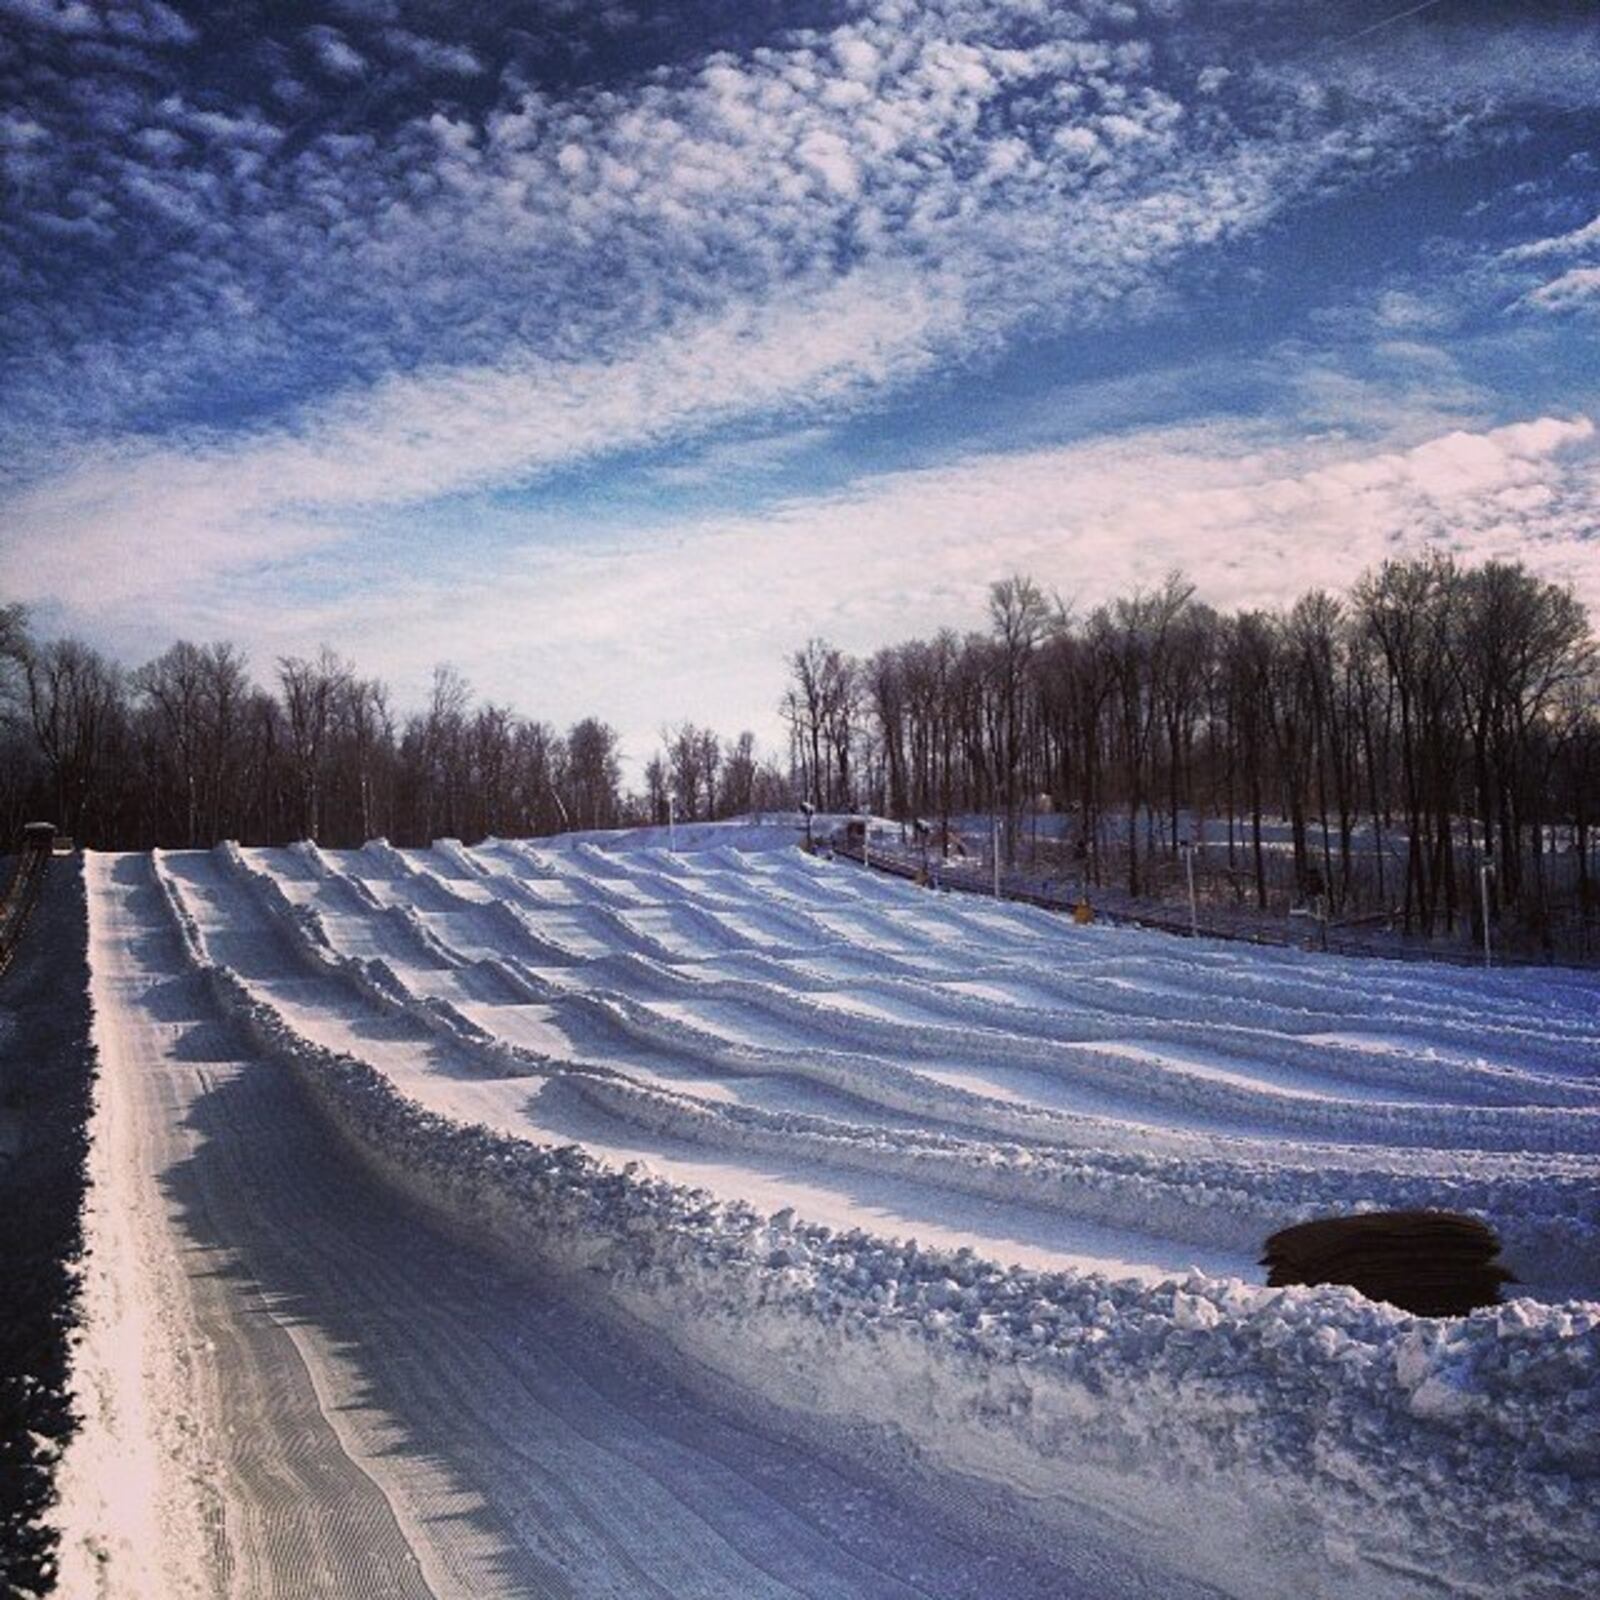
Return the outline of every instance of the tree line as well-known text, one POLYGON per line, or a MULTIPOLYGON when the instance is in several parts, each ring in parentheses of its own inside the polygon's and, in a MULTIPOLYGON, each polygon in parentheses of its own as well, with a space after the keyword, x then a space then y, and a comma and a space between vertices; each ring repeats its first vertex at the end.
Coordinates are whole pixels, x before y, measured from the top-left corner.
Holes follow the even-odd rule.
POLYGON ((437 667, 425 706, 402 715, 387 686, 330 651, 278 658, 264 684, 236 645, 179 643, 132 671, 77 638, 34 639, 22 608, 0 606, 0 817, 8 832, 41 815, 95 848, 203 847, 225 837, 263 845, 310 837, 332 845, 525 835, 776 810, 807 801, 824 812, 864 807, 953 838, 959 817, 992 813, 1007 863, 1026 857, 1138 898, 1170 889, 1184 842, 1203 832, 1215 890, 1263 910, 1314 897, 1335 918, 1381 911, 1426 934, 1478 915, 1477 871, 1488 852, 1492 917, 1540 928, 1555 918, 1600 916, 1594 845, 1600 780, 1600 653, 1583 608, 1569 591, 1504 561, 1468 567, 1441 556, 1385 563, 1342 596, 1314 590, 1281 610, 1215 610, 1182 574, 1080 613, 1021 575, 991 585, 984 631, 943 630, 855 657, 818 638, 792 653, 780 708, 788 750, 765 755, 749 731, 728 739, 689 720, 663 729, 636 794, 624 791, 618 734, 594 716, 560 729, 474 695, 454 668, 437 667))
POLYGON ((26 817, 46 816, 81 843, 103 848, 193 847, 228 838, 267 845, 307 837, 342 846, 378 836, 421 842, 435 837, 554 832, 566 827, 610 827, 623 816, 617 735, 599 719, 584 718, 564 732, 491 702, 475 704, 465 681, 448 666, 436 670, 425 708, 398 716, 388 688, 332 653, 279 659, 269 686, 254 681, 243 653, 230 643, 176 643, 150 662, 128 672, 80 639, 32 640, 19 607, 0 612, 0 813, 11 836, 26 817))
POLYGON ((233 644, 180 642, 130 671, 79 638, 34 639, 22 606, 0 606, 0 822, 9 840, 27 819, 49 819, 78 842, 96 848, 204 847, 229 837, 247 844, 278 844, 306 837, 340 848, 381 836, 406 845, 442 837, 533 836, 658 821, 718 818, 790 804, 788 777, 745 730, 730 740, 688 721, 662 730, 660 749, 645 763, 643 793, 625 790, 619 735, 599 717, 584 717, 563 731, 503 704, 475 698, 465 678, 449 664, 435 668, 425 706, 401 715, 387 685, 326 648, 313 657, 279 657, 266 684, 255 681, 245 654, 233 644))
POLYGON ((1504 561, 1468 567, 1440 556, 1384 563, 1342 596, 1314 590, 1284 609, 1222 612, 1202 602, 1182 574, 1079 614, 1021 575, 991 585, 987 631, 961 635, 947 629, 854 657, 817 638, 793 654, 782 705, 795 790, 823 811, 863 804, 892 817, 921 819, 948 842, 953 818, 981 811, 997 816, 1005 861, 1054 851, 1090 881, 1140 898, 1169 884, 1189 834, 1204 826, 1235 897, 1265 910, 1275 898, 1312 901, 1335 918, 1378 910, 1427 935, 1480 915, 1474 889, 1485 861, 1492 919, 1515 916, 1537 931, 1558 914, 1590 920, 1600 908, 1592 856, 1600 785, 1600 657, 1585 611, 1571 592, 1504 561), (1031 832, 1041 811, 1067 820, 1040 846, 1031 832))

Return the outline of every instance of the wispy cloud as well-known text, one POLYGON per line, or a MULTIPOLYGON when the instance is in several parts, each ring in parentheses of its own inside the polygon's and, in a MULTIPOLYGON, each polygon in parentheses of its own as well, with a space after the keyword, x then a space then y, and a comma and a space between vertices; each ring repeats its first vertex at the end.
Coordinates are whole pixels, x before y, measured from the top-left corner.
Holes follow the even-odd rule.
POLYGON ((158 0, 114 0, 109 4, 92 4, 85 0, 0 0, 0 15, 20 24, 75 38, 114 38, 154 45, 186 45, 194 42, 200 34, 179 12, 158 0))
POLYGON ((475 77, 485 70, 482 62, 472 50, 464 45, 449 43, 401 28, 386 28, 381 35, 382 43, 390 53, 427 72, 459 77, 475 77))
POLYGON ((1509 260, 1525 261, 1574 255, 1600 249, 1600 214, 1580 227, 1559 234, 1524 243, 1506 250, 1503 255, 1509 260))
POLYGON ((1571 268, 1529 292, 1526 299, 1529 304, 1548 311, 1568 311, 1581 308, 1600 308, 1600 265, 1571 268))
POLYGON ((323 24, 307 28, 303 36, 318 66, 325 72, 337 79, 359 78, 369 69, 369 63, 338 29, 323 24))
POLYGON ((1556 313, 1600 308, 1600 215, 1577 228, 1519 244, 1500 253, 1503 263, 1549 271, 1556 268, 1555 275, 1528 288, 1518 303, 1536 311, 1556 313))
MULTIPOLYGON (((765 47, 559 95, 515 84, 473 106, 442 106, 381 129, 335 124, 291 139, 257 107, 202 108, 140 76, 93 80, 92 95, 39 105, 45 145, 26 154, 14 225, 19 235, 76 236, 106 253, 80 263, 69 285, 19 282, 5 309, 28 363, 14 371, 11 458, 35 455, 59 436, 140 424, 151 412, 198 414, 221 389, 266 409, 299 392, 356 389, 393 370, 499 362, 507 352, 616 357, 678 322, 872 266, 962 280, 969 309, 954 354, 983 350, 1023 329, 1073 327, 1147 311, 1173 292, 1174 272, 1223 243, 1256 233, 1298 201, 1419 158, 1447 131, 1458 143, 1495 111, 1479 77, 1453 97, 1435 84, 1424 97, 1381 77, 1341 84, 1338 101, 1304 73, 1240 71, 1225 79, 1161 8, 1167 50, 1159 56, 1128 7, 1049 12, 1023 0, 981 7, 958 0, 909 8, 881 0, 832 32, 779 34, 765 47), (166 132, 191 141, 183 161, 137 140, 166 132)), ((347 8, 305 36, 324 73, 350 78, 376 53, 418 74, 473 75, 482 59, 468 44, 409 32, 347 8)))
POLYGON ((619 448, 707 430, 721 420, 782 408, 801 413, 883 385, 925 365, 962 310, 930 279, 863 270, 851 278, 764 308, 740 309, 675 329, 626 361, 565 363, 526 358, 503 365, 397 378, 309 416, 300 427, 224 442, 209 438, 90 454, 73 469, 14 496, 6 510, 10 537, 0 552, 0 581, 21 598, 57 597, 77 606, 115 607, 167 588, 172 569, 198 580, 226 571, 251 568, 349 536, 341 514, 363 509, 415 505, 438 497, 517 483, 551 467, 619 448))
POLYGON ((195 585, 180 562, 143 574, 143 604, 112 607, 126 636, 142 649, 149 610, 158 606, 163 629, 239 636, 263 659, 330 639, 416 696, 434 659, 454 660, 480 689, 561 721, 598 709, 642 752, 663 722, 685 714, 774 737, 785 654, 816 632, 858 651, 945 625, 980 627, 988 582, 1023 570, 1083 608, 1184 567, 1217 605, 1274 606, 1317 584, 1338 590, 1383 558, 1442 548, 1469 560, 1519 557, 1577 592, 1600 615, 1600 565, 1589 537, 1600 498, 1600 436, 1589 417, 1543 417, 1497 429, 1450 432, 1405 448, 1372 448, 1346 442, 1288 443, 1243 424, 1152 430, 1056 449, 978 458, 940 468, 869 477, 836 494, 791 500, 762 515, 732 515, 498 551, 491 566, 391 563, 381 572, 351 575, 320 599, 286 539, 273 564, 195 585))
POLYGON ((0 232, 0 585, 130 642, 157 616, 303 646, 322 633, 402 677, 421 654, 462 656, 499 693, 567 647, 611 652, 621 721, 631 672, 680 712, 746 693, 736 652, 766 661, 818 626, 857 644, 960 614, 997 570, 1021 564, 1068 591, 1097 594, 1184 561, 1221 599, 1267 595, 1280 574, 1342 576, 1386 549, 1442 537, 1496 550, 1520 540, 1581 578, 1575 507, 1594 507, 1586 421, 1496 431, 1494 421, 1564 409, 1568 394, 1503 395, 1493 362, 1464 359, 1469 324, 1505 342, 1555 338, 1554 316, 1596 304, 1596 226, 1549 177, 1511 186, 1498 226, 1448 252, 1411 222, 1419 172, 1493 147, 1503 163, 1600 98, 1596 65, 1537 17, 1494 24, 1495 50, 1443 5, 1359 39, 1282 4, 859 0, 809 7, 810 26, 768 24, 759 8, 709 7, 703 44, 622 9, 558 5, 508 30, 477 9, 336 0, 283 23, 241 0, 225 55, 208 47, 205 13, 150 1, 0 0, 43 65, 0 50, 0 169, 10 188, 0 232), (1196 425, 981 459, 971 442, 1070 437, 1038 421, 1054 395, 1088 429, 1073 362, 1099 338, 1100 380, 1163 394, 1196 425), (617 532, 617 504, 683 503, 731 478, 772 494, 824 428, 857 487, 739 515, 617 532), (494 575, 478 584, 471 498, 549 480, 581 474, 570 538, 557 544, 500 517, 494 575), (448 582, 427 562, 405 581, 368 563, 368 540, 403 550, 448 521, 464 542, 448 582), (874 470, 873 437, 927 426, 915 449, 877 459, 958 462, 896 477, 874 470), (1188 363, 1215 384, 1161 387, 1152 368, 1188 363), (1212 348, 1195 349, 1196 312, 1221 308, 1212 348), (606 479, 641 449, 652 457, 637 481, 606 479))

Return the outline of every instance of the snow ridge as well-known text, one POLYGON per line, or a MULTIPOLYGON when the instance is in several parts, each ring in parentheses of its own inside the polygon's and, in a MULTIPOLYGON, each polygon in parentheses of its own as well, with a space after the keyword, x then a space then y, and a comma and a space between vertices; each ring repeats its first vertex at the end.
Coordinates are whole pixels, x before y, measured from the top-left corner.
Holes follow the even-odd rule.
MULTIPOLYGON (((1519 1301, 1463 1319, 1416 1319, 1342 1289, 1276 1291, 1198 1273, 1153 1287, 1091 1274, 1001 1267, 976 1255, 812 1223, 599 1161, 576 1145, 549 1147, 428 1112, 371 1065, 306 1039, 240 977, 206 958, 204 934, 158 853, 155 874, 186 949, 220 1003, 264 1052, 287 1065, 369 1162, 459 1223, 546 1267, 584 1281, 659 1332, 706 1381, 762 1394, 800 1430, 823 1431, 840 1444, 998 1483, 1045 1537, 1066 1543, 1086 1510, 1143 1528, 1139 1536, 1230 1593, 1245 1596, 1467 1594, 1549 1597, 1580 1594, 1600 1552, 1591 1488, 1600 1471, 1600 1306, 1519 1301)), ((972 1180, 986 1161, 998 1184, 1078 1184, 1069 1205, 1152 1205, 1176 1177, 1266 1179, 1275 1202, 1350 1189, 1349 1169, 1245 1170, 1226 1161, 1015 1145, 982 1147, 933 1130, 909 1136, 743 1106, 708 1106, 615 1073, 582 1081, 581 1092, 678 1131, 711 1121, 715 1140, 786 1138, 848 1148, 842 1158, 917 1162, 919 1145, 972 1180)), ((1463 1171, 1461 1189, 1501 1207, 1540 1195, 1577 1242, 1594 1240, 1580 1165, 1564 1185, 1463 1171)), ((232 854, 226 857, 296 948, 348 978, 352 959, 325 947, 331 933, 232 854)), ((582 999, 644 1033, 643 1006, 614 994, 582 999)), ((705 1036, 654 1019, 647 1031, 698 1053, 705 1036)), ((1249 1216, 1264 1199, 1259 1190, 1203 1196, 1249 1216)), ((382 986, 386 1002, 420 1017, 427 998, 382 986)), ((1386 1198, 1406 1191, 1404 1173, 1376 1172, 1386 1198)), ((505 962, 511 981, 536 983, 505 962)))

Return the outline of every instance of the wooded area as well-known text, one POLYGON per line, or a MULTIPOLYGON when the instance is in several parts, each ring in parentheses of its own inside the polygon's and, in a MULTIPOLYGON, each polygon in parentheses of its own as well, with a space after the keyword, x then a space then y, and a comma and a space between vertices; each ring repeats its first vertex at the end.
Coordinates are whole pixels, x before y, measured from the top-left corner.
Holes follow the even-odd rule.
POLYGON ((28 816, 47 816, 83 844, 103 848, 193 847, 228 838, 265 845, 307 837, 342 846, 381 836, 403 841, 545 833, 615 825, 623 816, 617 735, 598 719, 584 718, 563 733, 495 703, 474 704, 467 682, 448 666, 437 669, 426 708, 398 716, 386 686, 325 649, 316 658, 280 658, 271 689, 253 681, 244 655, 232 645, 179 643, 131 673, 79 640, 31 641, 15 607, 5 617, 0 685, 0 813, 10 834, 28 816))
POLYGON ((1484 862, 1492 921, 1537 949, 1588 948, 1600 914, 1594 843, 1600 780, 1600 656, 1585 611, 1570 593, 1506 562, 1467 568, 1441 557, 1387 563, 1342 597, 1313 591, 1283 611, 1218 612, 1180 575, 1077 616, 1024 576, 993 584, 986 632, 911 639, 858 659, 817 638, 792 654, 781 710, 790 737, 786 760, 762 755, 748 731, 730 740, 689 721, 664 730, 637 795, 624 793, 617 734, 595 717, 561 731, 496 703, 477 703, 457 671, 437 668, 427 706, 402 717, 386 688, 331 652, 277 660, 270 687, 257 683, 234 645, 179 643, 131 673, 77 639, 33 640, 20 607, 0 608, 0 815, 8 831, 42 814, 89 846, 139 848, 315 838, 329 844, 531 835, 655 820, 725 816, 798 804, 922 820, 947 843, 975 812, 999 817, 1002 855, 1144 899, 1172 894, 1186 842, 1200 843, 1201 895, 1276 913, 1312 901, 1330 919, 1393 915, 1409 933, 1477 929, 1484 862))
POLYGON ((1465 569, 1442 557, 1385 563, 1342 598, 1313 591, 1285 611, 1222 613, 1200 602, 1183 576, 1076 617, 1024 576, 992 585, 988 633, 912 639, 858 661, 816 639, 794 654, 784 706, 797 785, 820 810, 837 810, 861 799, 888 816, 920 818, 944 841, 954 819, 990 811, 1000 818, 1005 864, 1025 858, 1140 899, 1174 892, 1185 844, 1205 842, 1201 896, 1280 911, 1304 904, 1333 919, 1393 915, 1406 932, 1481 931, 1479 887, 1487 887, 1490 919, 1541 949, 1587 947, 1600 910, 1593 850, 1600 777, 1600 678, 1587 615, 1571 593, 1506 562, 1465 569))

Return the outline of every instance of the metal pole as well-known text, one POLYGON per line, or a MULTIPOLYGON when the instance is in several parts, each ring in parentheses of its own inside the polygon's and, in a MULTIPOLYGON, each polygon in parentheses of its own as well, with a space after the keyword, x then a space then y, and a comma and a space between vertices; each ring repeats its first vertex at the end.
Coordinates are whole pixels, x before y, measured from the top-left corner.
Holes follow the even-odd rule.
POLYGON ((1480 865, 1480 886, 1482 909, 1484 964, 1486 969, 1492 967, 1489 895, 1488 890, 1488 879, 1490 868, 1490 863, 1486 856, 1480 865))

